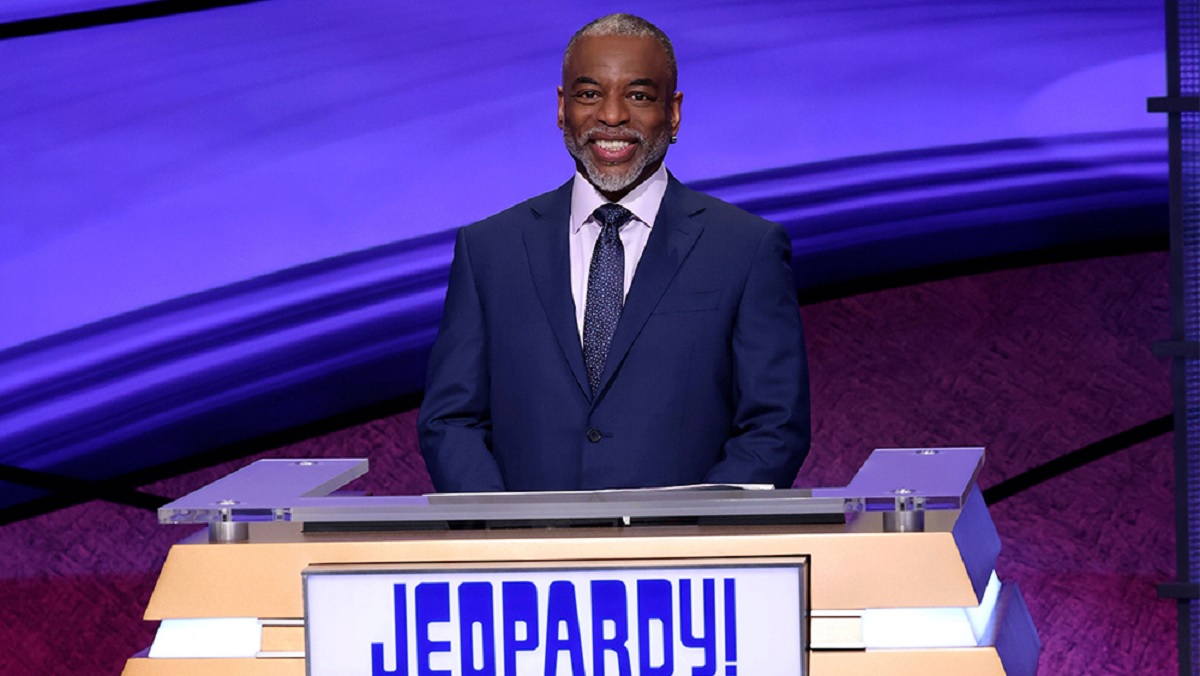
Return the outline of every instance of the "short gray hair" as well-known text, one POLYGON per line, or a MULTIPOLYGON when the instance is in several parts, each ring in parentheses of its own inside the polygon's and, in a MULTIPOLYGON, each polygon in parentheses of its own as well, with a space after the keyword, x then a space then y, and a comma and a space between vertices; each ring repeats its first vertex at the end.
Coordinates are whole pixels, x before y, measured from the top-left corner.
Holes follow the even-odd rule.
POLYGON ((659 28, 644 18, 625 13, 615 13, 601 17, 590 22, 577 31, 568 42, 563 59, 564 73, 576 42, 583 37, 617 36, 636 37, 648 37, 657 40, 666 53, 669 73, 674 87, 678 84, 678 74, 675 53, 669 37, 659 28))

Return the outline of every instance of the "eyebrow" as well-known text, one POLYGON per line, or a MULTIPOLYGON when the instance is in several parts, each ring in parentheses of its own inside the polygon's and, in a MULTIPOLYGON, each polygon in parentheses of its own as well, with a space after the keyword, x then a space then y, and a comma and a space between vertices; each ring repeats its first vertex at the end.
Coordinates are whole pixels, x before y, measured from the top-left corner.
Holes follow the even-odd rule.
MULTIPOLYGON (((657 82, 652 78, 639 78, 631 81, 625 86, 630 87, 643 86, 652 87, 658 87, 657 82)), ((587 84, 599 86, 600 82, 593 78, 585 75, 577 77, 574 81, 574 85, 587 84)))

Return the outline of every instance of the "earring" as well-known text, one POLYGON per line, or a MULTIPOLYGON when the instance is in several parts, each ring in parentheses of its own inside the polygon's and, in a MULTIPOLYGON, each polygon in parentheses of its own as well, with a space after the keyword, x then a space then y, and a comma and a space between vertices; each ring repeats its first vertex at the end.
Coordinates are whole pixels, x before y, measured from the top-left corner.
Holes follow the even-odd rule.
POLYGON ((671 145, 672 144, 676 144, 678 141, 678 137, 674 135, 673 135, 670 140, 671 145))

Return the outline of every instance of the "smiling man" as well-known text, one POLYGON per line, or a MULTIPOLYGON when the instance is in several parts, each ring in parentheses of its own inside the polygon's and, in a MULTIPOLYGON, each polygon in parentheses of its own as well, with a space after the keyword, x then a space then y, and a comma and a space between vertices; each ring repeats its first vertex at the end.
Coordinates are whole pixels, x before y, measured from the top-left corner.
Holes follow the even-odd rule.
POLYGON ((558 96, 558 122, 577 172, 566 185, 459 230, 442 322, 430 361, 427 387, 418 422, 421 449, 437 491, 572 490, 706 483, 766 483, 789 486, 808 450, 810 434, 807 366, 790 259, 790 241, 780 227, 716 199, 687 189, 667 172, 662 161, 679 131, 682 102, 673 47, 664 32, 638 16, 615 14, 595 20, 576 33, 567 46, 558 96))

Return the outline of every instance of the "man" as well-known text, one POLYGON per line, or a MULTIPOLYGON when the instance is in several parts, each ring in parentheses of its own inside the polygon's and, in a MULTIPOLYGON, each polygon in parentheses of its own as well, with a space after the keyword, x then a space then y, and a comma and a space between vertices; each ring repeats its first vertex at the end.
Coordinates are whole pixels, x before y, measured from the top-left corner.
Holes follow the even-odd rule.
POLYGON ((662 161, 679 128, 681 107, 673 49, 667 36, 644 19, 617 13, 589 23, 567 45, 558 97, 558 122, 577 171, 568 184, 459 231, 441 327, 430 361, 427 390, 418 421, 421 449, 437 491, 574 490, 700 483, 765 483, 789 487, 808 449, 810 436, 807 368, 790 259, 790 242, 782 228, 708 196, 688 190, 666 172, 662 161))

